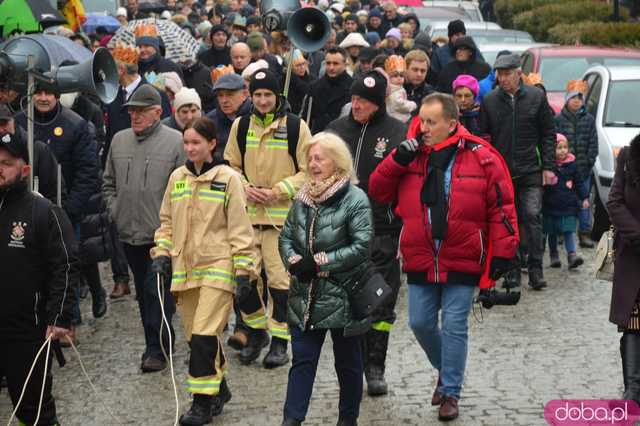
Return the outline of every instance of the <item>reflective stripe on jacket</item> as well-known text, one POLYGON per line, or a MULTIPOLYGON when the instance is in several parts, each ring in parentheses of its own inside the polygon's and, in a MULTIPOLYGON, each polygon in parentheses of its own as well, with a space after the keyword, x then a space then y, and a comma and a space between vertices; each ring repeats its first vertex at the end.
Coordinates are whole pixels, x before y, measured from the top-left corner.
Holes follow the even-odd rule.
POLYGON ((240 118, 236 119, 232 125, 224 155, 224 159, 238 172, 242 173, 244 168, 243 182, 245 186, 251 185, 257 187, 272 189, 277 195, 277 201, 268 205, 256 204, 247 200, 248 213, 254 225, 270 225, 283 226, 293 198, 302 185, 305 178, 306 164, 303 154, 304 145, 310 141, 311 134, 305 122, 301 120, 296 154, 299 170, 296 174, 295 164, 288 151, 288 142, 284 137, 287 131, 286 116, 278 117, 265 128, 257 123, 254 115, 252 114, 246 139, 246 150, 243 160, 237 141, 237 135, 240 118))
POLYGON ((160 211, 160 226, 155 233, 155 246, 151 251, 151 257, 171 256, 173 272, 171 291, 176 292, 202 286, 214 287, 233 292, 235 288, 235 274, 237 270, 246 270, 255 274, 255 263, 256 255, 253 243, 253 228, 246 212, 245 195, 241 179, 237 172, 225 165, 218 165, 197 177, 184 165, 172 173, 164 197, 160 211))

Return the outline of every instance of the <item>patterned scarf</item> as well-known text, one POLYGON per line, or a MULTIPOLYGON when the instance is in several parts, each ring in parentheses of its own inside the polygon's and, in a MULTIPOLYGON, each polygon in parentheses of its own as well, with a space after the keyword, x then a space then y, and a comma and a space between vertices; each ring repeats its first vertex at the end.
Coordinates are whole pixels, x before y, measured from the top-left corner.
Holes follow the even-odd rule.
POLYGON ((327 200, 346 184, 349 182, 349 178, 341 173, 337 173, 321 181, 308 180, 303 186, 296 197, 306 204, 313 206, 323 203, 327 200))

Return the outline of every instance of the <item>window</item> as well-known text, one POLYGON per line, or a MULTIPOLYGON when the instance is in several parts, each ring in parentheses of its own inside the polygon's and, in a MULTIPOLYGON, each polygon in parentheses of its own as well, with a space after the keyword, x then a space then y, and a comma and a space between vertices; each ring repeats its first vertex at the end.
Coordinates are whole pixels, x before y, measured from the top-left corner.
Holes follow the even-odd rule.
POLYGON ((602 86, 602 79, 599 75, 595 74, 595 77, 590 85, 590 89, 588 95, 587 94, 586 107, 587 111, 595 117, 597 113, 597 109, 599 101, 601 96, 602 86))
POLYGON ((605 126, 622 127, 640 127, 640 120, 638 113, 640 94, 640 80, 630 80, 626 81, 611 81, 608 90, 604 115, 604 120, 605 126))
POLYGON ((561 57, 552 56, 554 57, 545 57, 541 58, 540 67, 540 73, 545 84, 546 91, 564 91, 569 80, 575 79, 579 79, 586 70, 592 66, 601 64, 608 65, 640 65, 640 58, 615 58, 593 57, 581 57, 577 56, 561 57))
POLYGON ((527 75, 531 73, 533 68, 533 55, 530 53, 524 53, 522 59, 522 70, 525 75, 527 75))

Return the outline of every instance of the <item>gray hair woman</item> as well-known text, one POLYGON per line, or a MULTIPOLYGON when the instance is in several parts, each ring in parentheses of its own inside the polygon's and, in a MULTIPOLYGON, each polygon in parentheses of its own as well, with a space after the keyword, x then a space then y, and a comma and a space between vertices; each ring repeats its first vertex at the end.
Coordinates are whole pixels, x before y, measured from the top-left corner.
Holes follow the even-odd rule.
POLYGON ((340 385, 340 408, 338 425, 356 425, 363 386, 363 369, 360 345, 360 334, 367 331, 368 321, 355 319, 349 301, 349 290, 367 267, 370 241, 373 235, 371 208, 366 194, 357 187, 351 154, 344 141, 334 134, 323 132, 315 135, 304 150, 308 165, 306 182, 297 195, 289 213, 279 240, 280 254, 291 276, 288 304, 288 321, 292 338, 293 361, 290 371, 282 426, 300 425, 305 418, 311 397, 314 379, 325 334, 330 331, 332 337, 336 371, 340 385))

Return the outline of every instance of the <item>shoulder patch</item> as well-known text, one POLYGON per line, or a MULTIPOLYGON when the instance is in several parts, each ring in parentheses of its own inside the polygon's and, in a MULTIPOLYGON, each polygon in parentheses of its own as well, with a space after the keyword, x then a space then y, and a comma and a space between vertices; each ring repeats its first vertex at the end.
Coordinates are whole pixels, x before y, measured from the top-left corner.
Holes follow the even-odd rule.
POLYGON ((227 184, 223 182, 215 181, 214 180, 211 184, 210 189, 213 190, 222 192, 226 192, 227 184))

